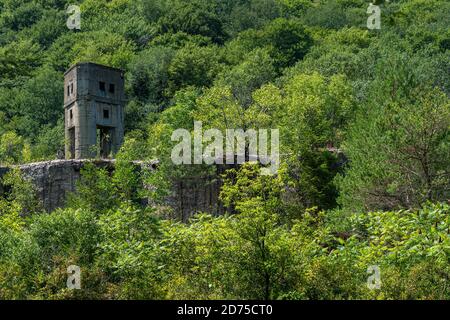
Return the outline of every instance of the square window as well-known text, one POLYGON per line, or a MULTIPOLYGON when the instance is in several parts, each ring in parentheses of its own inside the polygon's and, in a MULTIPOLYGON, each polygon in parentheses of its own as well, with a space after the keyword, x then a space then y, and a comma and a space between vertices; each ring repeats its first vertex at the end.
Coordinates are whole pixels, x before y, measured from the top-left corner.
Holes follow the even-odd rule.
POLYGON ((103 111, 103 115, 104 119, 109 119, 109 110, 108 109, 104 109, 103 111))
POLYGON ((99 82, 99 90, 101 91, 105 91, 106 90, 105 87, 106 89, 105 83, 106 82, 99 82))
POLYGON ((109 92, 111 93, 115 93, 115 85, 114 84, 110 84, 109 87, 109 92))

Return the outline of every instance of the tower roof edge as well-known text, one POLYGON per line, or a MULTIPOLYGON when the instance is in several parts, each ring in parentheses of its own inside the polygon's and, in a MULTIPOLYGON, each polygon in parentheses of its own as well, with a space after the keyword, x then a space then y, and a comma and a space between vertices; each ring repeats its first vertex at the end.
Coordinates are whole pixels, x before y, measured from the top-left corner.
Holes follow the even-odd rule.
POLYGON ((66 75, 76 67, 80 66, 84 66, 88 65, 95 66, 103 68, 112 70, 123 73, 124 71, 124 70, 117 68, 109 66, 96 63, 92 62, 78 62, 70 67, 69 69, 65 71, 64 76, 66 75))

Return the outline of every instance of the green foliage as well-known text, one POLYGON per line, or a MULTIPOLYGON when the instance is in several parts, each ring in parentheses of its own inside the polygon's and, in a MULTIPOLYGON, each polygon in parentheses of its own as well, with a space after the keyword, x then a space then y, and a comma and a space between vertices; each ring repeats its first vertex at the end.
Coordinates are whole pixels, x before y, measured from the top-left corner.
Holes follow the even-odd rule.
POLYGON ((211 38, 215 43, 220 43, 224 40, 225 36, 223 29, 223 24, 215 8, 217 6, 214 1, 200 0, 189 1, 181 0, 176 1, 171 1, 166 7, 166 11, 164 15, 158 22, 161 31, 172 33, 180 31, 195 35, 200 35, 211 38))
POLYGON ((113 167, 97 168, 95 162, 83 167, 76 192, 70 196, 66 207, 44 215, 33 184, 22 176, 16 167, 1 169, 0 197, 0 299, 449 299, 449 204, 450 115, 449 30, 450 2, 443 0, 373 1, 382 8, 381 30, 366 30, 367 0, 193 0, 78 0, 82 13, 81 31, 66 28, 68 0, 0 0, 0 164, 9 166, 52 159, 64 149, 63 72, 76 62, 91 61, 124 69, 126 78, 125 141, 113 167), (274 177, 260 176, 258 164, 235 166, 227 172, 213 165, 175 166, 170 159, 173 146, 172 131, 183 128, 192 133, 194 121, 202 121, 204 129, 280 129, 281 170, 274 177), (220 202, 229 210, 221 217, 212 212, 180 217, 167 208, 167 197, 185 178, 205 177, 222 180, 220 202), (67 290, 67 266, 76 264, 82 268, 82 290, 67 290), (380 266, 382 286, 376 290, 367 289, 367 266, 380 266), (146 170, 147 161, 158 170, 146 170))
POLYGON ((35 216, 30 223, 29 228, 30 234, 40 249, 37 253, 44 267, 48 265, 52 266, 54 257, 63 257, 74 252, 80 253, 80 259, 86 259, 85 261, 81 260, 79 262, 90 262, 93 260, 98 234, 95 215, 89 211, 79 209, 77 210, 65 210, 67 211, 57 210, 51 215, 44 214, 35 216))
POLYGON ((82 208, 94 212, 101 213, 116 208, 121 202, 130 202, 130 204, 141 204, 143 197, 141 171, 143 169, 131 161, 135 157, 133 153, 141 150, 134 140, 128 140, 122 150, 113 168, 110 167, 98 168, 95 163, 86 163, 81 170, 81 176, 77 183, 77 191, 69 195, 68 202, 68 206, 75 209, 82 208), (114 173, 110 174, 113 169, 114 173))
POLYGON ((4 164, 20 162, 23 158, 23 153, 24 143, 23 138, 19 136, 13 131, 9 131, 0 136, 0 163, 4 164))
POLYGON ((106 211, 118 205, 119 200, 114 193, 115 189, 113 184, 111 183, 111 179, 106 169, 97 169, 94 164, 88 163, 83 167, 80 180, 77 183, 77 192, 69 197, 69 207, 76 208, 82 208, 99 212, 106 211))
POLYGON ((312 44, 312 40, 309 35, 301 24, 294 20, 282 19, 280 18, 273 21, 265 28, 263 36, 265 44, 271 48, 273 57, 278 67, 283 68, 291 65, 305 56, 312 44))
POLYGON ((222 69, 219 53, 217 47, 213 46, 205 47, 198 47, 198 46, 190 44, 177 51, 169 67, 168 72, 169 79, 168 88, 168 92, 172 95, 177 91, 185 88, 189 86, 202 87, 210 85, 216 74, 222 69))
POLYGON ((449 206, 445 204, 427 205, 418 211, 377 212, 353 215, 348 218, 353 227, 346 236, 333 232, 334 225, 327 223, 327 213, 312 207, 288 225, 280 219, 285 208, 280 201, 279 193, 284 191, 284 183, 280 178, 259 176, 258 166, 246 165, 240 171, 230 172, 223 191, 223 199, 234 204, 237 215, 214 217, 202 214, 196 216, 187 224, 167 220, 159 221, 152 210, 142 210, 126 203, 101 213, 83 209, 64 209, 48 214, 36 215, 14 227, 10 219, 0 219, 0 276, 4 280, 0 295, 4 299, 30 298, 35 299, 100 299, 109 298, 132 299, 395 299, 448 299, 450 295, 446 283, 448 272, 449 206), (71 291, 65 289, 66 274, 65 269, 72 264, 80 265, 82 272, 82 291, 71 291), (365 271, 369 265, 378 265, 381 270, 381 289, 371 291, 366 287, 367 275, 365 271))
MULTIPOLYGON (((23 216, 38 213, 42 210, 42 205, 37 197, 37 193, 34 186, 31 181, 22 175, 19 169, 13 168, 2 177, 0 181, 3 187, 8 190, 4 195, 0 195, 0 215, 13 218, 20 215, 23 216)), ((15 221, 15 223, 20 223, 20 221, 15 221)))
POLYGON ((64 149, 65 136, 64 135, 64 124, 61 118, 55 126, 48 125, 42 128, 39 134, 40 135, 36 137, 36 141, 32 149, 32 157, 34 161, 40 161, 55 157, 58 153, 62 153, 64 149))
POLYGON ((309 33, 301 23, 292 19, 279 18, 272 21, 260 30, 250 29, 242 32, 228 44, 231 59, 241 60, 243 54, 247 54, 257 48, 266 48, 268 49, 278 71, 292 65, 303 58, 311 47, 313 43, 309 33))
POLYGON ((445 204, 431 205, 427 204, 419 211, 404 211, 371 213, 364 216, 359 214, 352 217, 354 225, 359 227, 356 236, 362 238, 366 241, 360 244, 353 238, 349 239, 348 251, 358 249, 362 253, 358 260, 361 265, 370 262, 380 265, 386 275, 381 290, 377 293, 379 298, 390 299, 448 299, 449 291, 445 284, 448 273, 448 258, 449 224, 448 214, 449 206, 445 204))
POLYGON ((239 103, 245 107, 251 104, 252 100, 252 94, 255 90, 260 88, 263 84, 267 83, 275 78, 274 60, 270 56, 267 50, 261 49, 256 49, 251 52, 241 64, 235 66, 231 69, 224 71, 219 75, 217 77, 216 82, 218 86, 230 86, 234 97, 238 99, 239 103))
POLYGON ((169 79, 168 69, 173 58, 174 53, 172 49, 163 47, 154 47, 141 52, 131 63, 128 81, 132 95, 138 97, 142 102, 158 104, 162 103, 165 99, 164 90, 167 87, 169 79))
POLYGON ((31 71, 39 65, 40 61, 40 49, 38 45, 29 40, 24 40, 19 42, 13 42, 5 46, 0 48, 0 73, 2 82, 6 80, 14 80, 21 76, 26 76, 30 75, 31 71))
POLYGON ((70 64, 74 64, 80 62, 85 62, 87 61, 111 66, 124 69, 134 55, 134 44, 128 41, 121 36, 120 35, 104 31, 94 31, 81 34, 78 41, 74 45, 71 50, 74 57, 70 64))
POLYGON ((450 108, 448 97, 437 88, 433 88, 418 74, 416 66, 407 61, 405 56, 397 60, 391 60, 388 65, 395 65, 396 72, 386 72, 384 68, 380 72, 384 73, 371 89, 372 96, 365 108, 361 108, 345 145, 345 151, 352 162, 348 171, 340 181, 342 192, 341 200, 346 208, 367 209, 416 208, 426 201, 445 201, 448 197, 448 169, 450 108))
POLYGON ((160 286, 162 275, 161 268, 159 242, 161 235, 159 223, 150 210, 145 211, 139 210, 125 205, 112 212, 101 217, 99 223, 102 241, 99 247, 99 263, 103 270, 107 272, 118 285, 116 297, 120 299, 128 298, 135 299, 158 299, 163 295, 160 286))

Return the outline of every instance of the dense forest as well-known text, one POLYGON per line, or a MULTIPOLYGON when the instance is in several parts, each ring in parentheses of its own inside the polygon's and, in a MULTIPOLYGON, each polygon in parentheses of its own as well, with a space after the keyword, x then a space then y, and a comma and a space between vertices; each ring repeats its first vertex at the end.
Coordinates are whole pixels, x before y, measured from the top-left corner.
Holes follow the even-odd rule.
POLYGON ((370 30, 367 26, 369 0, 0 0, 0 165, 7 166, 54 159, 64 148, 64 72, 77 62, 89 61, 123 69, 126 78, 125 141, 117 156, 114 174, 87 164, 75 192, 69 196, 66 207, 46 214, 31 182, 23 178, 19 170, 12 170, 1 181, 7 191, 0 196, 0 299, 450 299, 450 2, 446 0, 405 0, 375 1, 381 10, 381 29, 370 30), (194 121, 202 121, 204 129, 279 128, 281 163, 277 175, 261 176, 259 163, 247 163, 219 173, 215 165, 179 166, 171 162, 172 132, 180 128, 194 130, 194 121), (199 212, 186 222, 175 218, 164 201, 177 179, 214 174, 224 182, 219 196, 228 213, 222 215, 199 212), (68 265, 81 267, 81 290, 70 290, 66 285, 68 265), (150 175, 134 171, 130 160, 159 161, 158 170, 150 175), (68 5, 81 7, 81 25, 79 30, 66 27, 68 5), (367 285, 373 268, 378 269, 381 282, 376 288, 367 285), (142 198, 152 199, 143 205, 142 198))

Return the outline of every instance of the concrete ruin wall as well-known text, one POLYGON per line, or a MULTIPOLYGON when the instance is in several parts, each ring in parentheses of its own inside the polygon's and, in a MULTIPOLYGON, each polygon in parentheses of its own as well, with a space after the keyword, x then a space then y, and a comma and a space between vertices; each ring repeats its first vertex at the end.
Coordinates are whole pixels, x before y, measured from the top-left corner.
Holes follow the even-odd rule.
MULTIPOLYGON (((43 203, 44 207, 47 211, 51 211, 57 208, 63 207, 65 203, 67 195, 75 190, 76 182, 80 176, 80 171, 82 167, 88 160, 56 160, 54 161, 41 162, 18 166, 23 174, 23 177, 33 182, 39 199, 43 203)), ((112 168, 113 164, 109 161, 94 161, 97 166, 112 168)), ((0 178, 11 169, 4 167, 0 169, 0 178)))
MULTIPOLYGON (((57 208, 64 207, 68 194, 74 192, 76 187, 76 182, 80 177, 80 171, 84 164, 89 162, 94 164, 98 167, 106 168, 111 173, 115 167, 115 160, 103 160, 58 160, 28 164, 19 166, 23 176, 33 182, 39 198, 42 202, 46 211, 50 212, 57 208)), ((206 212, 214 214, 223 213, 223 208, 219 202, 218 197, 220 186, 220 181, 212 178, 192 178, 177 182, 174 186, 172 195, 167 198, 167 205, 173 208, 174 217, 185 221, 196 212, 206 212)), ((151 164, 140 162, 134 164, 144 170, 155 170, 155 164, 151 164)), ((1 177, 11 169, 5 167, 0 167, 0 194, 5 191, 1 184, 1 177)))
POLYGON ((185 222, 195 213, 202 212, 218 215, 224 213, 225 209, 219 200, 219 196, 221 185, 221 181, 213 177, 206 177, 202 178, 187 178, 177 182, 174 184, 173 193, 168 199, 167 203, 173 208, 175 216, 185 222))

